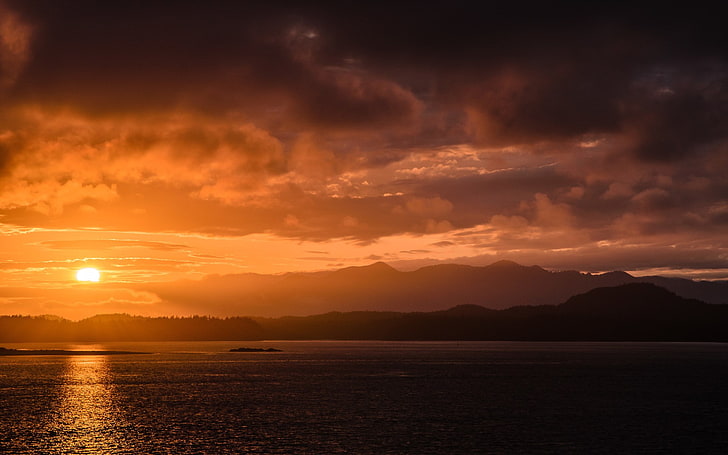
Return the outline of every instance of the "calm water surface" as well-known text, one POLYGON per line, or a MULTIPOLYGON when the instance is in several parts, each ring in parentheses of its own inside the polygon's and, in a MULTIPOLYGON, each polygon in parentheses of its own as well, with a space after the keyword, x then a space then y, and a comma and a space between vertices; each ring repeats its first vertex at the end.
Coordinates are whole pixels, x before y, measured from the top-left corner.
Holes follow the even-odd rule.
POLYGON ((110 343, 99 345, 37 344, 5 344, 10 348, 118 349, 153 352, 149 355, 0 357, 0 452, 14 454, 234 454, 242 453, 367 454, 592 453, 728 453, 728 345, 716 344, 631 343, 509 343, 489 342, 397 343, 385 342, 280 342, 257 343, 223 342, 187 343, 110 343), (241 346, 278 347, 282 353, 228 353, 228 348, 241 346))

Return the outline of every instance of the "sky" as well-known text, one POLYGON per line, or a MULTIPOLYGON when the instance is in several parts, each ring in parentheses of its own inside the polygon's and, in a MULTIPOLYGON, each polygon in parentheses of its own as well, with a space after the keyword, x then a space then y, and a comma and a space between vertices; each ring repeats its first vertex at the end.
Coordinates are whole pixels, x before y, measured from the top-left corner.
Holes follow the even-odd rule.
MULTIPOLYGON (((99 313, 166 314, 167 303, 151 290, 157 284, 197 282, 211 276, 325 270, 383 261, 403 271, 441 262, 484 265, 503 259, 554 270, 615 271, 706 279, 728 279, 728 33, 720 14, 705 2, 671 7, 663 3, 478 2, 391 2, 387 4, 336 2, 0 1, 0 314, 55 314, 74 319, 99 313), (77 283, 75 273, 81 267, 96 267, 103 277, 99 283, 77 283)), ((204 300, 186 311, 205 315, 204 300)))

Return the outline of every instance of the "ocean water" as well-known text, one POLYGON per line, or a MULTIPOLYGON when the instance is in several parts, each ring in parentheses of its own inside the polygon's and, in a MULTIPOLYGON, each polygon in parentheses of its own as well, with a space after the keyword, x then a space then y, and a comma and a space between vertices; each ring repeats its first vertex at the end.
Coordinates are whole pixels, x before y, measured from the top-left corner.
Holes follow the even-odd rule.
POLYGON ((148 351, 146 355, 0 357, 0 453, 17 454, 338 454, 663 453, 728 453, 728 345, 693 343, 339 342, 280 342, 110 343, 99 345, 37 344, 5 344, 8 348, 101 349, 148 351), (280 348, 281 353, 228 353, 229 348, 243 346, 280 348))

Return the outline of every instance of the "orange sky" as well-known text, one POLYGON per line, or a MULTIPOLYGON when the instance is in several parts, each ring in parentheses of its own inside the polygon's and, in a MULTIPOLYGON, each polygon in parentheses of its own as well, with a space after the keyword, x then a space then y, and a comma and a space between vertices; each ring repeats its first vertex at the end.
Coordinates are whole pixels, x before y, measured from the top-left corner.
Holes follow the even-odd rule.
MULTIPOLYGON (((404 271, 440 261, 486 265, 502 258, 553 269, 592 271, 622 270, 711 279, 728 278, 728 46, 719 15, 666 10, 662 16, 604 6, 599 10, 526 9, 498 6, 485 18, 456 3, 411 10, 405 6, 281 6, 150 2, 133 5, 86 2, 0 2, 0 314, 55 314, 75 318, 101 313, 166 314, 167 309, 148 285, 230 274, 319 270, 384 261, 404 271), (76 283, 74 271, 89 265, 102 271, 100 283, 76 283)), ((202 301, 195 312, 206 314, 202 301)))

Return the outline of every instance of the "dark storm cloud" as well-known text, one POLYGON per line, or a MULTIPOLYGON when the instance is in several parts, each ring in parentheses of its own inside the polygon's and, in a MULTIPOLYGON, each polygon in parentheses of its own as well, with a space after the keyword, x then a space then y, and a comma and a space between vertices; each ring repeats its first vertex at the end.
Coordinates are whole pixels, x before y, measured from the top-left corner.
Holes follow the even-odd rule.
MULTIPOLYGON (((706 146, 726 140, 728 126, 726 72, 726 32, 716 11, 702 4, 674 7, 656 3, 574 4, 570 2, 489 2, 475 6, 466 2, 428 3, 397 2, 389 5, 316 3, 306 5, 224 2, 203 6, 198 2, 144 2, 36 1, 7 3, 38 30, 32 44, 32 57, 12 90, 13 100, 76 105, 95 113, 180 108, 243 112, 285 135, 299 128, 367 128, 410 124, 423 112, 449 117, 465 111, 478 140, 486 144, 530 143, 577 138, 585 134, 623 133, 631 136, 634 155, 651 161, 683 158, 706 146)), ((453 140, 462 140, 462 131, 449 130, 453 140)), ((415 144, 427 133, 421 132, 408 140, 415 144)))
POLYGON ((345 128, 389 125, 411 120, 420 108, 417 98, 395 83, 361 71, 339 67, 326 67, 313 60, 306 48, 319 41, 317 30, 300 26, 298 8, 268 7, 261 4, 218 3, 201 8, 201 4, 190 2, 106 3, 73 1, 62 5, 51 1, 13 4, 40 29, 32 48, 32 59, 12 93, 16 102, 28 101, 73 106, 94 114, 138 113, 145 110, 192 109, 220 114, 232 110, 244 112, 264 123, 267 118, 283 117, 288 121, 298 121, 307 126, 345 128))
POLYGON ((717 10, 707 4, 673 7, 660 3, 576 4, 555 2, 520 2, 511 6, 500 3, 481 4, 477 10, 457 2, 448 2, 447 6, 398 4, 382 9, 368 5, 346 5, 346 9, 320 11, 322 27, 335 37, 321 53, 333 61, 355 54, 362 62, 397 77, 405 69, 430 73, 430 77, 410 78, 413 91, 441 109, 470 109, 481 140, 486 143, 524 143, 573 138, 583 134, 624 132, 634 135, 633 151, 639 158, 665 160, 681 158, 714 141, 726 139, 726 33, 717 10), (667 69, 671 77, 659 77, 667 69))
POLYGON ((728 66, 725 61, 720 63, 686 62, 687 68, 658 70, 641 83, 635 84, 638 90, 627 109, 625 115, 629 122, 627 129, 634 129, 636 142, 636 151, 640 157, 656 160, 666 160, 677 159, 710 146, 719 141, 724 141, 728 136, 728 66))
MULTIPOLYGON (((721 15, 697 2, 689 8, 644 3, 574 4, 563 2, 480 3, 477 8, 468 2, 370 4, 229 2, 62 2, 48 1, 5 1, 24 26, 28 53, 15 53, 12 80, 3 90, 3 106, 43 105, 46 116, 34 121, 45 126, 55 109, 71 108, 94 129, 97 118, 140 117, 146 112, 172 117, 180 111, 189 116, 183 126, 113 129, 104 139, 116 155, 148 152, 143 161, 157 160, 153 169, 135 166, 126 173, 105 171, 120 183, 136 171, 142 183, 187 179, 178 186, 201 198, 245 205, 244 191, 265 186, 269 177, 297 173, 313 181, 358 169, 383 168, 429 147, 457 144, 519 146, 534 156, 542 143, 549 155, 586 153, 572 145, 585 138, 618 137, 621 145, 613 150, 628 166, 715 158, 728 143, 728 48, 721 15), (222 163, 197 180, 200 165, 218 159, 222 163), (631 156, 649 163, 632 164, 631 156)), ((279 201, 264 209, 246 207, 241 211, 266 212, 256 217, 228 216, 228 207, 209 206, 221 228, 250 218, 242 232, 265 230, 306 237, 350 236, 369 238, 392 233, 472 226, 501 215, 535 215, 536 193, 549 203, 569 205, 580 225, 608 223, 627 213, 672 214, 696 202, 696 190, 660 187, 649 182, 585 182, 588 177, 563 171, 569 163, 555 169, 533 164, 497 175, 418 177, 388 183, 386 192, 401 185, 407 197, 347 195, 335 201, 316 187, 310 196, 302 190, 278 191, 279 201), (578 186, 582 199, 568 199, 567 192, 578 186)), ((9 113, 0 121, 12 135, 0 136, 0 169, 10 167, 17 150, 39 148, 34 142, 19 148, 11 141, 39 137, 32 128, 9 124, 9 113)), ((696 224, 724 218, 714 187, 694 218, 696 224)), ((43 144, 63 138, 69 150, 75 150, 74 138, 86 134, 70 127, 51 131, 43 144)), ((693 174, 672 169, 673 178, 713 177, 702 165, 693 174)))

